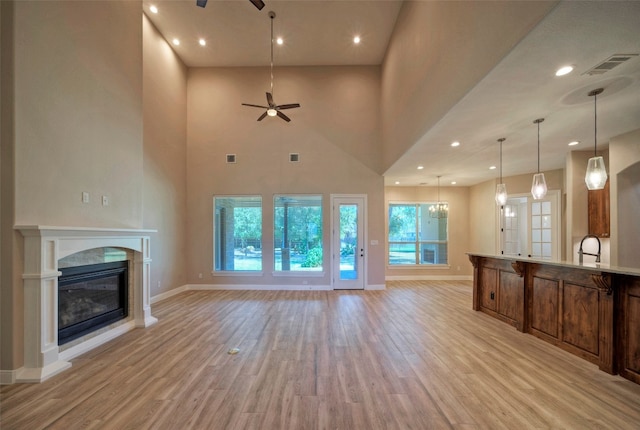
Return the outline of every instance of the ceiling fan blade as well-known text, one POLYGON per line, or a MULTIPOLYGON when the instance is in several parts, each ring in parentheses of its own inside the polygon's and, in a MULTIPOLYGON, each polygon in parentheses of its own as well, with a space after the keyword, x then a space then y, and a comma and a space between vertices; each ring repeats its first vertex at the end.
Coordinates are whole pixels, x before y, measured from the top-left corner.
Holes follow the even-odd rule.
POLYGON ((242 103, 242 105, 252 107, 260 108, 265 109, 269 109, 269 107, 268 106, 264 106, 252 104, 242 103))
POLYGON ((252 4, 254 4, 258 10, 262 10, 263 7, 264 9, 265 3, 261 0, 250 0, 252 4))
POLYGON ((196 5, 199 7, 204 8, 206 5, 208 0, 196 0, 196 5))
POLYGON ((271 93, 267 92, 266 91, 266 96, 269 106, 272 107, 274 106, 274 103, 273 98, 271 93))
POLYGON ((292 121, 291 120, 290 118, 281 112, 279 111, 277 111, 277 116, 288 122, 292 121))
POLYGON ((286 104, 277 106, 276 109, 288 109, 301 107, 299 103, 295 103, 293 104, 286 104))
POLYGON ((265 111, 257 120, 257 121, 261 121, 262 120, 267 116, 267 112, 265 111))

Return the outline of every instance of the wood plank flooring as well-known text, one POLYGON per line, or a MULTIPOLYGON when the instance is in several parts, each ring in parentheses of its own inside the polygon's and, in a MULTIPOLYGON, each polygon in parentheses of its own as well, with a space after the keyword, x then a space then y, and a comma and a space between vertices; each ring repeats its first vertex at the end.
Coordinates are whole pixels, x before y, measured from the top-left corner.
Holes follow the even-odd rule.
POLYGON ((17 384, 0 388, 0 429, 13 429, 391 429, 561 429, 638 429, 640 425, 640 385, 600 371, 596 366, 471 309, 471 282, 388 282, 386 291, 188 291, 152 306, 159 323, 147 329, 137 329, 74 360, 72 368, 40 384, 17 384), (240 348, 237 355, 227 354, 230 348, 240 348))

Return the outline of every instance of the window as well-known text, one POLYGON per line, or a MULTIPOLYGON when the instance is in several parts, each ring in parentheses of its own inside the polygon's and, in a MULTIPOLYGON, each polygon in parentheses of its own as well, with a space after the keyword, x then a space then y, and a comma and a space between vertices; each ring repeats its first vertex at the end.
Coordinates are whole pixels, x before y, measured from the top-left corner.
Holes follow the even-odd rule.
POLYGON ((300 271, 322 271, 322 258, 323 254, 322 245, 322 195, 276 195, 274 199, 274 267, 275 272, 300 271))
POLYGON ((242 196, 236 197, 220 196, 214 198, 214 271, 262 271, 262 200, 260 196, 242 196))
POLYGON ((448 265, 448 228, 447 217, 439 218, 431 216, 436 214, 429 211, 437 203, 409 203, 407 204, 390 204, 388 215, 388 229, 389 233, 388 240, 389 248, 388 261, 389 265, 448 265))

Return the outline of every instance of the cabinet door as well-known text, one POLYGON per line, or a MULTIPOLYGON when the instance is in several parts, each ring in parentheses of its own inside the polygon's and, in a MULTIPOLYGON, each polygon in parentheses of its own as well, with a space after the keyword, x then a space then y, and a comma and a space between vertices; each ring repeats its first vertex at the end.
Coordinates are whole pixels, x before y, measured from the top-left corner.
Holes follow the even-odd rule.
POLYGON ((610 225, 609 191, 609 181, 607 181, 604 189, 600 190, 588 190, 588 213, 589 233, 601 237, 609 237, 610 225))

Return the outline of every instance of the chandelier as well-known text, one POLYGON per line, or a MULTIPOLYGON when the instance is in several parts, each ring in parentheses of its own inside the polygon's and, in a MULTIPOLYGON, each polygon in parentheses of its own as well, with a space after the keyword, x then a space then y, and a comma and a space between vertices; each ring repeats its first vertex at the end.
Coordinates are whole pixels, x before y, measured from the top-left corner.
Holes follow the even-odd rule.
POLYGON ((443 218, 447 218, 449 208, 447 203, 440 201, 440 177, 442 176, 437 176, 438 180, 437 191, 437 203, 430 206, 429 209, 429 216, 432 218, 442 219, 443 218))

